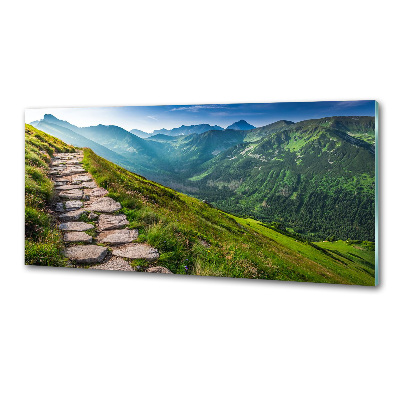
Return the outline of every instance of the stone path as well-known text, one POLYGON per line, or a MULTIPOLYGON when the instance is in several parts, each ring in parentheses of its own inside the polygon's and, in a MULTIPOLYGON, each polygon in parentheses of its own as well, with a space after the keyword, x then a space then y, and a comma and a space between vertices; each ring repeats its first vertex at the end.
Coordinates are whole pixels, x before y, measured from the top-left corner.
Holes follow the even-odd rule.
MULTIPOLYGON (((59 228, 63 233, 64 242, 66 247, 65 254, 72 264, 93 269, 129 271, 134 272, 135 268, 129 263, 133 260, 146 260, 155 262, 159 257, 158 250, 144 243, 134 243, 138 236, 138 230, 126 228, 129 223, 124 214, 120 214, 121 205, 110 197, 106 197, 108 193, 106 189, 98 187, 90 175, 82 166, 83 152, 74 153, 57 153, 52 160, 49 174, 54 183, 56 198, 54 209, 59 222, 59 228), (86 215, 85 222, 81 220, 86 215)), ((169 269, 154 265, 144 268, 144 272, 172 274, 169 269)))

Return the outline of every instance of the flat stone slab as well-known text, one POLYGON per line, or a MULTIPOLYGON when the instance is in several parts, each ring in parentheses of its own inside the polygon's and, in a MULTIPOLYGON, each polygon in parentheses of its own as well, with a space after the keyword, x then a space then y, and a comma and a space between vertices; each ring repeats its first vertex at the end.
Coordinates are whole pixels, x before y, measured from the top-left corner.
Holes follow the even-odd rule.
POLYGON ((112 213, 121 209, 121 206, 119 202, 117 202, 111 198, 107 197, 105 197, 94 201, 94 202, 90 204, 87 208, 90 211, 95 211, 99 212, 112 213))
POLYGON ((84 188, 93 189, 91 188, 96 188, 97 186, 95 182, 91 181, 86 181, 88 182, 84 182, 80 185, 84 188))
POLYGON ((64 206, 62 202, 57 202, 59 203, 56 203, 55 211, 58 212, 63 212, 65 211, 64 206))
POLYGON ((54 164, 50 167, 50 171, 56 171, 63 170, 68 167, 65 164, 61 163, 57 164, 59 165, 54 165, 54 164))
POLYGON ((62 223, 59 225, 59 229, 69 231, 85 231, 93 228, 93 226, 94 225, 83 222, 77 221, 79 222, 68 222, 62 223))
POLYGON ((67 248, 65 252, 65 256, 71 260, 80 263, 99 263, 103 261, 106 256, 108 251, 105 247, 93 245, 80 245, 67 248))
POLYGON ((129 243, 137 239, 138 235, 138 230, 119 229, 121 230, 114 230, 104 231, 99 234, 97 238, 99 242, 112 245, 124 244, 129 243))
POLYGON ((63 168, 57 167, 53 168, 51 168, 49 172, 50 175, 62 175, 63 171, 63 168))
POLYGON ((68 165, 77 165, 81 164, 81 162, 75 159, 71 159, 73 160, 68 160, 64 162, 68 165))
POLYGON ((77 199, 81 199, 83 195, 83 191, 82 190, 74 189, 73 190, 63 191, 62 190, 59 194, 59 197, 63 198, 72 199, 70 200, 77 199))
POLYGON ((62 170, 58 171, 58 175, 65 177, 78 174, 79 173, 86 172, 84 169, 80 168, 79 169, 77 168, 69 167, 62 170))
POLYGON ((54 178, 55 184, 56 185, 61 185, 65 183, 69 182, 71 181, 67 178, 59 177, 58 178, 54 178))
POLYGON ((84 173, 87 171, 83 168, 78 166, 76 167, 73 166, 69 168, 69 171, 72 173, 76 174, 80 173, 84 173))
POLYGON ((77 210, 69 211, 58 216, 58 218, 62 221, 77 221, 81 216, 83 214, 87 213, 87 211, 83 209, 79 209, 77 210))
POLYGON ((83 186, 78 184, 76 185, 56 185, 55 189, 58 190, 72 190, 79 189, 83 186))
POLYGON ((156 273, 169 274, 173 274, 168 268, 160 266, 153 266, 155 267, 150 267, 145 270, 145 272, 150 273, 156 273))
POLYGON ((125 215, 113 215, 101 214, 99 217, 98 222, 98 226, 97 230, 100 231, 110 230, 123 228, 127 226, 129 223, 125 215))
POLYGON ((56 176, 64 179, 69 177, 70 175, 71 174, 67 171, 63 171, 65 172, 58 172, 56 175, 56 176))
POLYGON ((116 257, 113 256, 106 263, 100 264, 90 267, 90 269, 107 270, 120 271, 124 271, 135 272, 134 268, 132 268, 128 262, 122 258, 116 257))
POLYGON ((91 243, 92 241, 92 236, 89 235, 84 232, 78 232, 74 231, 76 232, 69 232, 65 233, 64 237, 64 241, 68 243, 79 242, 91 243))
POLYGON ((65 207, 67 211, 75 210, 83 207, 83 202, 79 200, 70 200, 65 202, 65 207))
POLYGON ((54 158, 73 157, 75 155, 81 154, 78 152, 67 152, 65 153, 56 153, 54 154, 54 158))
POLYGON ((131 243, 113 250, 112 254, 115 256, 118 256, 131 259, 137 259, 154 260, 159 258, 158 250, 154 248, 147 244, 137 243, 131 243))
POLYGON ((79 182, 87 182, 92 180, 92 179, 88 174, 86 175, 81 175, 73 176, 72 179, 72 183, 79 182))

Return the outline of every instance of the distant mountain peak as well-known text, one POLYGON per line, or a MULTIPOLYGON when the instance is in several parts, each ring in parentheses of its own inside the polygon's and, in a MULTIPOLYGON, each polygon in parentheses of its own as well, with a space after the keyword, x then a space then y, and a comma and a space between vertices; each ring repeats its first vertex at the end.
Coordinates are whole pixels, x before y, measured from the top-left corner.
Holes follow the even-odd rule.
POLYGON ((49 114, 44 114, 44 115, 43 119, 46 120, 57 120, 59 119, 54 116, 55 115, 49 114))
POLYGON ((253 129, 256 127, 244 120, 240 120, 228 126, 226 129, 241 130, 248 130, 253 129))
POLYGON ((200 134, 210 130, 223 130, 223 128, 217 125, 212 126, 208 124, 198 124, 196 125, 182 125, 178 128, 168 129, 163 128, 163 129, 154 130, 152 135, 162 134, 171 136, 175 136, 195 134, 200 134))

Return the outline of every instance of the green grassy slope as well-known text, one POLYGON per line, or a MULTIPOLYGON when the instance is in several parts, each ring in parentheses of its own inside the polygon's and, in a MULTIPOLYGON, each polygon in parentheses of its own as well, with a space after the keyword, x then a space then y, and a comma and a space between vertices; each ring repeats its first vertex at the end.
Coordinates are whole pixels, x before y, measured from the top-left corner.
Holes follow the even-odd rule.
MULTIPOLYGON (((375 276, 375 248, 374 243, 370 242, 354 241, 349 240, 345 242, 341 240, 330 242, 302 242, 294 239, 280 232, 267 227, 259 221, 248 218, 244 219, 239 217, 233 217, 239 222, 249 226, 266 236, 276 241, 283 246, 288 247, 297 252, 300 257, 303 256, 320 264, 332 268, 337 272, 344 275, 353 280, 358 280, 363 283, 366 274, 374 278, 375 276)), ((368 277, 367 281, 371 280, 368 277)))
MULTIPOLYGON (((340 249, 338 254, 314 244, 303 243, 264 226, 256 221, 232 216, 210 206, 194 198, 181 194, 126 170, 98 156, 88 148, 84 150, 84 166, 93 176, 97 184, 109 190, 110 196, 120 202, 132 228, 139 228, 139 241, 145 241, 160 250, 160 258, 157 264, 167 266, 173 273, 186 274, 317 282, 374 285, 374 270, 369 261, 369 253, 360 255, 349 260, 347 253, 340 249)), ((136 265, 144 265, 140 260, 136 265)))
POLYGON ((52 182, 47 176, 50 159, 54 152, 70 152, 75 151, 73 147, 66 144, 60 140, 34 128, 30 125, 26 125, 25 130, 25 264, 32 265, 65 266, 67 262, 62 253, 64 247, 61 234, 56 227, 53 219, 49 211, 49 205, 51 201, 53 190, 52 182))
POLYGON ((196 190, 190 194, 205 199, 225 211, 244 216, 250 216, 266 222, 277 221, 307 236, 312 240, 323 240, 332 235, 345 240, 349 238, 374 241, 375 227, 374 221, 375 173, 374 147, 364 141, 359 140, 354 136, 374 134, 374 119, 370 117, 340 117, 317 120, 311 120, 289 125, 286 129, 272 133, 260 140, 249 143, 240 144, 220 154, 206 163, 189 179, 196 184, 196 190))

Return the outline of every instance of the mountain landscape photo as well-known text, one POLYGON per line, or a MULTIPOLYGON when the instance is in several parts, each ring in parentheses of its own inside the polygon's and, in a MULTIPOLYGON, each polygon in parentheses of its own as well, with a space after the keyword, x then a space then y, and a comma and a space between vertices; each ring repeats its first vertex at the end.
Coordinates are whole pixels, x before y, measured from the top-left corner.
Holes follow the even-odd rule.
POLYGON ((26 109, 25 143, 26 181, 26 213, 25 264, 157 273, 232 277, 364 285, 371 286, 377 283, 375 244, 377 103, 373 101, 336 102, 114 107, 70 109, 26 109))

